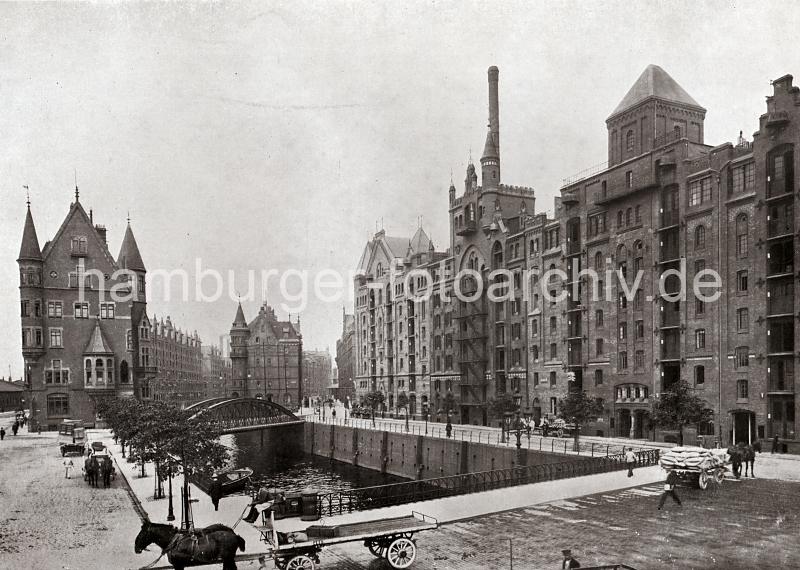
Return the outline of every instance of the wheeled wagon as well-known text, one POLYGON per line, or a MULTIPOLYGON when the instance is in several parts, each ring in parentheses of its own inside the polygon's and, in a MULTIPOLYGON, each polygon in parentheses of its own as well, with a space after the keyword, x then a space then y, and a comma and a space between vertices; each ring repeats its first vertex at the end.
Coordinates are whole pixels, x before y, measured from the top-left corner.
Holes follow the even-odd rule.
POLYGON ((672 469, 681 481, 687 484, 694 486, 703 490, 707 490, 710 480, 720 485, 724 479, 726 468, 723 466, 706 469, 672 469))
POLYGON ((408 516, 330 526, 316 525, 310 526, 304 532, 280 533, 275 530, 273 514, 267 525, 256 527, 271 548, 270 553, 278 570, 315 570, 319 564, 319 553, 328 546, 350 542, 362 542, 374 556, 385 559, 393 569, 406 569, 412 565, 416 557, 416 542, 412 535, 418 532, 436 529, 439 523, 435 518, 416 512, 408 516))

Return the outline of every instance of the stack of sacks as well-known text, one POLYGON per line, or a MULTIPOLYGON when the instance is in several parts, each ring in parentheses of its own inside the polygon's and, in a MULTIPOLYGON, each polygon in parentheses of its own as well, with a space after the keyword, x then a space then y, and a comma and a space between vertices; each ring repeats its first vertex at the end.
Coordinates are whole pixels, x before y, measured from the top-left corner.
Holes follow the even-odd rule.
POLYGON ((730 459, 725 449, 716 449, 712 450, 699 447, 674 447, 660 457, 660 466, 665 469, 678 469, 690 471, 697 471, 713 469, 724 465, 730 459))

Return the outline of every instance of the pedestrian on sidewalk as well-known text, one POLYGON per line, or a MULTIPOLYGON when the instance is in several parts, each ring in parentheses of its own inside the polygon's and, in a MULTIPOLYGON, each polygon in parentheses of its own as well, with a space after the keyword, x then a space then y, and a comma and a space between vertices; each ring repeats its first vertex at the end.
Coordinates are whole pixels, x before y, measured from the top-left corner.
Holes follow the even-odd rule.
POLYGON ((448 417, 448 421, 446 425, 446 436, 447 438, 451 438, 452 430, 452 425, 449 418, 448 417))
POLYGON ((209 495, 211 499, 215 511, 218 511, 219 502, 223 495, 222 485, 217 475, 212 476, 212 482, 209 489, 209 495))
POLYGON ((664 490, 660 497, 658 508, 658 510, 661 510, 666 500, 667 496, 672 496, 674 502, 681 506, 682 504, 675 490, 678 480, 676 473, 672 470, 669 470, 664 485, 664 490))
POLYGON ((778 450, 778 441, 779 439, 777 434, 775 434, 772 439, 772 441, 771 454, 775 454, 778 450))
POLYGON ((16 436, 19 428, 19 425, 17 421, 15 421, 12 425, 12 433, 15 437, 16 436))
POLYGON ((69 457, 68 457, 64 459, 63 464, 65 468, 65 478, 70 479, 71 479, 71 474, 74 467, 74 465, 73 460, 69 457))
POLYGON ((561 570, 566 569, 580 568, 581 564, 573 557, 570 548, 562 550, 563 558, 561 570))
POLYGON ((1 442, 4 438, 6 433, 4 428, 2 427, 0 427, 0 440, 1 442))
POLYGON ((547 418, 546 417, 542 419, 541 428, 543 436, 544 437, 548 437, 549 425, 547 418))
POLYGON ((633 470, 636 462, 636 458, 635 454, 631 448, 623 448, 625 454, 625 458, 626 464, 628 468, 628 472, 627 477, 633 477, 633 470))

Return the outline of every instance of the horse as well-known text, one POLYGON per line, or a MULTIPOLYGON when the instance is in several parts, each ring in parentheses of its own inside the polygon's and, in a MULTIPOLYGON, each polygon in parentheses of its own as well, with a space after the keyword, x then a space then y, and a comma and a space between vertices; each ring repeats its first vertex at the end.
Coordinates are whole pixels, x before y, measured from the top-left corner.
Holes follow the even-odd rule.
POLYGON ((754 446, 750 445, 743 445, 741 442, 738 447, 741 451, 741 455, 742 461, 745 467, 745 477, 747 477, 748 469, 749 468, 750 477, 754 479, 754 471, 753 471, 755 459, 755 451, 754 446))
POLYGON ((111 485, 111 479, 114 469, 112 462, 110 458, 107 458, 102 461, 102 465, 100 467, 100 474, 102 475, 103 483, 104 488, 109 488, 111 485))
POLYGON ((234 532, 231 528, 221 524, 216 524, 190 532, 181 531, 172 525, 156 523, 145 520, 135 540, 134 551, 138 554, 155 542, 166 554, 169 562, 176 570, 184 570, 186 566, 202 565, 222 561, 222 570, 236 570, 235 557, 237 550, 245 551, 245 540, 234 532))
POLYGON ((98 485, 98 476, 100 467, 96 458, 94 457, 89 457, 85 460, 84 469, 84 479, 89 482, 90 486, 97 487, 98 485))

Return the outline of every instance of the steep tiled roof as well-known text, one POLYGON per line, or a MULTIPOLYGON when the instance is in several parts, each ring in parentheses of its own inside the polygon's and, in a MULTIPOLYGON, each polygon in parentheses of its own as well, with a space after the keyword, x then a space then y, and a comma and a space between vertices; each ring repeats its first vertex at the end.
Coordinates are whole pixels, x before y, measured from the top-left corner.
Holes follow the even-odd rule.
POLYGON ((146 271, 141 255, 130 225, 128 223, 118 258, 118 262, 119 266, 127 269, 139 271, 146 271))
POLYGON ((42 256, 30 208, 28 205, 21 246, 18 259, 21 260, 41 260, 42 256))
POLYGON ((101 330, 99 320, 98 320, 90 338, 89 342, 84 350, 84 354, 113 354, 113 352, 110 348, 101 330))
POLYGON ((689 106, 704 110, 670 75, 658 66, 650 64, 642 73, 617 107, 610 115, 610 118, 633 107, 651 97, 689 106))

